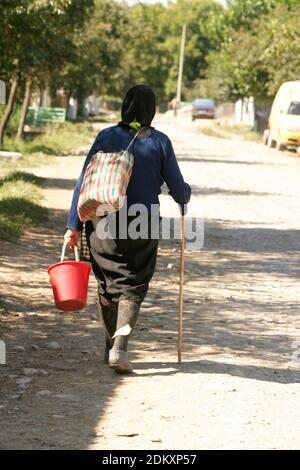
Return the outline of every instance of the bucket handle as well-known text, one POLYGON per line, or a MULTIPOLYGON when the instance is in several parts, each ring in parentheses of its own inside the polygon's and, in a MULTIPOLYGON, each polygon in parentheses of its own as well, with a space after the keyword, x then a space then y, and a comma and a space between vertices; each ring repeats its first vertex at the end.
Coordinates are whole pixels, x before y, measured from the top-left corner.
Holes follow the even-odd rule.
MULTIPOLYGON (((67 248, 67 242, 65 241, 63 245, 61 256, 60 262, 63 262, 64 261, 66 246, 67 248)), ((78 263, 79 262, 79 258, 78 247, 76 246, 74 246, 75 255, 75 259, 78 263)))

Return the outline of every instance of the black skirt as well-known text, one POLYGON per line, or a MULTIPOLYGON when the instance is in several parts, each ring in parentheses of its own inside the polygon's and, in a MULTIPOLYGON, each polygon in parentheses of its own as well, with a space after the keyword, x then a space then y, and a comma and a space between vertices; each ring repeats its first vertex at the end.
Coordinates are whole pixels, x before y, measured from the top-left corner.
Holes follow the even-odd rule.
MULTIPOLYGON (((132 239, 128 237, 124 239, 118 237, 102 239, 98 237, 96 231, 98 220, 94 221, 90 221, 85 223, 85 233, 90 253, 90 260, 99 285, 99 293, 110 300, 117 301, 124 299, 128 299, 138 302, 142 302, 147 294, 148 286, 154 272, 156 263, 158 244, 158 239, 143 238, 132 239)), ((128 225, 134 218, 128 217, 128 225)))

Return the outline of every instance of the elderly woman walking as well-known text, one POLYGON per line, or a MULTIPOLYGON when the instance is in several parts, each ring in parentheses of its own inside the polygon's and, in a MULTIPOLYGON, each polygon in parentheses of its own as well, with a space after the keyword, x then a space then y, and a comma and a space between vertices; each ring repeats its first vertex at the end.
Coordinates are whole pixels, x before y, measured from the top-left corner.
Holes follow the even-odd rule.
MULTIPOLYGON (((84 164, 82 172, 76 184, 71 208, 67 224, 65 239, 70 247, 77 245, 83 227, 78 215, 77 208, 80 191, 86 168, 93 155, 98 152, 118 152, 127 148, 132 141, 131 151, 135 158, 132 173, 126 193, 128 211, 133 204, 142 204, 151 223, 153 207, 159 203, 160 188, 165 181, 170 194, 181 207, 190 200, 191 188, 184 181, 177 162, 171 142, 167 136, 151 126, 156 110, 156 98, 152 89, 144 84, 130 88, 124 99, 121 113, 122 119, 119 124, 102 130, 97 136, 84 164)), ((127 349, 129 338, 137 320, 141 304, 147 294, 148 286, 155 269, 158 244, 158 238, 131 238, 127 231, 127 237, 119 237, 117 231, 114 237, 105 238, 97 236, 97 226, 101 217, 85 223, 85 232, 93 270, 98 282, 99 310, 102 319, 106 337, 105 362, 119 373, 131 373, 133 369, 128 359, 127 349)), ((135 216, 127 216, 127 228, 135 216)), ((120 216, 117 212, 116 217, 118 226, 120 216)))

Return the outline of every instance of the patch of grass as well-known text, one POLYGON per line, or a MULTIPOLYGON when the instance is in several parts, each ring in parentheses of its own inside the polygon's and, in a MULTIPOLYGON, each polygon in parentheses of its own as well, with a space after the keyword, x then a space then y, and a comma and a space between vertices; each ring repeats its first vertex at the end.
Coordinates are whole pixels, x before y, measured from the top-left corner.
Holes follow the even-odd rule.
POLYGON ((90 116, 88 119, 89 122, 96 123, 115 123, 117 119, 117 113, 112 111, 113 112, 100 114, 98 115, 90 116))
POLYGON ((29 228, 33 226, 38 225, 47 219, 48 210, 40 205, 42 198, 42 194, 39 186, 42 179, 35 176, 29 173, 18 172, 14 172, 0 179, 0 240, 11 241, 15 241, 29 228))
POLYGON ((63 155, 70 154, 78 148, 89 144, 90 140, 95 136, 95 131, 91 125, 87 122, 77 123, 66 122, 62 124, 54 124, 46 128, 46 132, 26 142, 26 153, 43 153, 49 155, 63 155))
POLYGON ((7 183, 21 181, 31 183, 37 186, 41 185, 42 180, 44 179, 31 173, 24 172, 20 171, 15 171, 8 174, 0 180, 0 188, 3 184, 7 183))
POLYGON ((45 128, 43 133, 25 135, 24 139, 16 143, 13 137, 5 137, 4 144, 2 150, 21 152, 24 157, 14 162, 1 162, 1 168, 8 169, 43 166, 52 163, 51 155, 67 155, 85 145, 89 146, 91 140, 95 137, 96 133, 91 124, 87 122, 67 122, 59 124, 53 124, 45 128))
POLYGON ((21 151, 22 155, 23 155, 21 159, 14 161, 2 161, 0 158, 0 171, 2 174, 8 171, 12 171, 14 170, 28 168, 32 168, 49 165, 53 162, 53 158, 50 156, 40 152, 36 153, 31 153, 27 154, 22 151, 19 145, 17 148, 13 143, 9 148, 4 149, 6 150, 17 151, 21 151))
POLYGON ((40 205, 42 198, 42 193, 39 187, 42 179, 30 173, 24 173, 21 169, 47 165, 53 161, 52 155, 66 155, 79 148, 90 144, 90 140, 94 138, 96 133, 91 124, 86 122, 74 123, 67 122, 45 128, 45 133, 25 136, 24 140, 16 143, 13 137, 7 137, 4 142, 3 150, 18 151, 23 154, 23 158, 13 162, 6 162, 0 161, 0 172, 5 177, 0 178, 0 240, 15 241, 31 226, 38 225, 47 219, 48 210, 40 205), (6 173, 13 170, 13 173, 6 173))
POLYGON ((211 137, 220 138, 227 138, 223 135, 225 134, 221 132, 220 131, 218 128, 214 127, 204 127, 200 129, 200 132, 211 137))
POLYGON ((243 125, 235 125, 231 126, 225 125, 227 126, 217 126, 205 127, 201 129, 201 132, 212 137, 230 139, 239 138, 245 140, 250 141, 261 142, 261 133, 254 131, 251 127, 243 125))

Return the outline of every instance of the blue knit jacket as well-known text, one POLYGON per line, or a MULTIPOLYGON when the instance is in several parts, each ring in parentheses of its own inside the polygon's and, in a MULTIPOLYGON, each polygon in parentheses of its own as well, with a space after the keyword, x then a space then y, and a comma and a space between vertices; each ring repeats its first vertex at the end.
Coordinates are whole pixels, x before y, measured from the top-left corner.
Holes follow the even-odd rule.
MULTIPOLYGON (((127 190, 127 201, 128 207, 136 203, 140 203, 144 204, 150 213, 152 204, 159 204, 159 200, 158 196, 161 192, 161 187, 165 181, 169 189, 169 194, 173 197, 176 202, 182 206, 189 201, 191 194, 191 189, 189 185, 185 183, 177 162, 176 157, 170 139, 163 133, 151 127, 151 134, 139 140, 136 139, 129 151, 135 156, 133 170, 127 190)), ((82 226, 77 211, 77 206, 81 187, 85 170, 93 155, 99 151, 110 152, 115 152, 127 148, 132 138, 127 128, 119 125, 115 125, 102 130, 97 136, 89 152, 75 187, 71 208, 67 223, 67 228, 74 230, 81 230, 82 226)))

